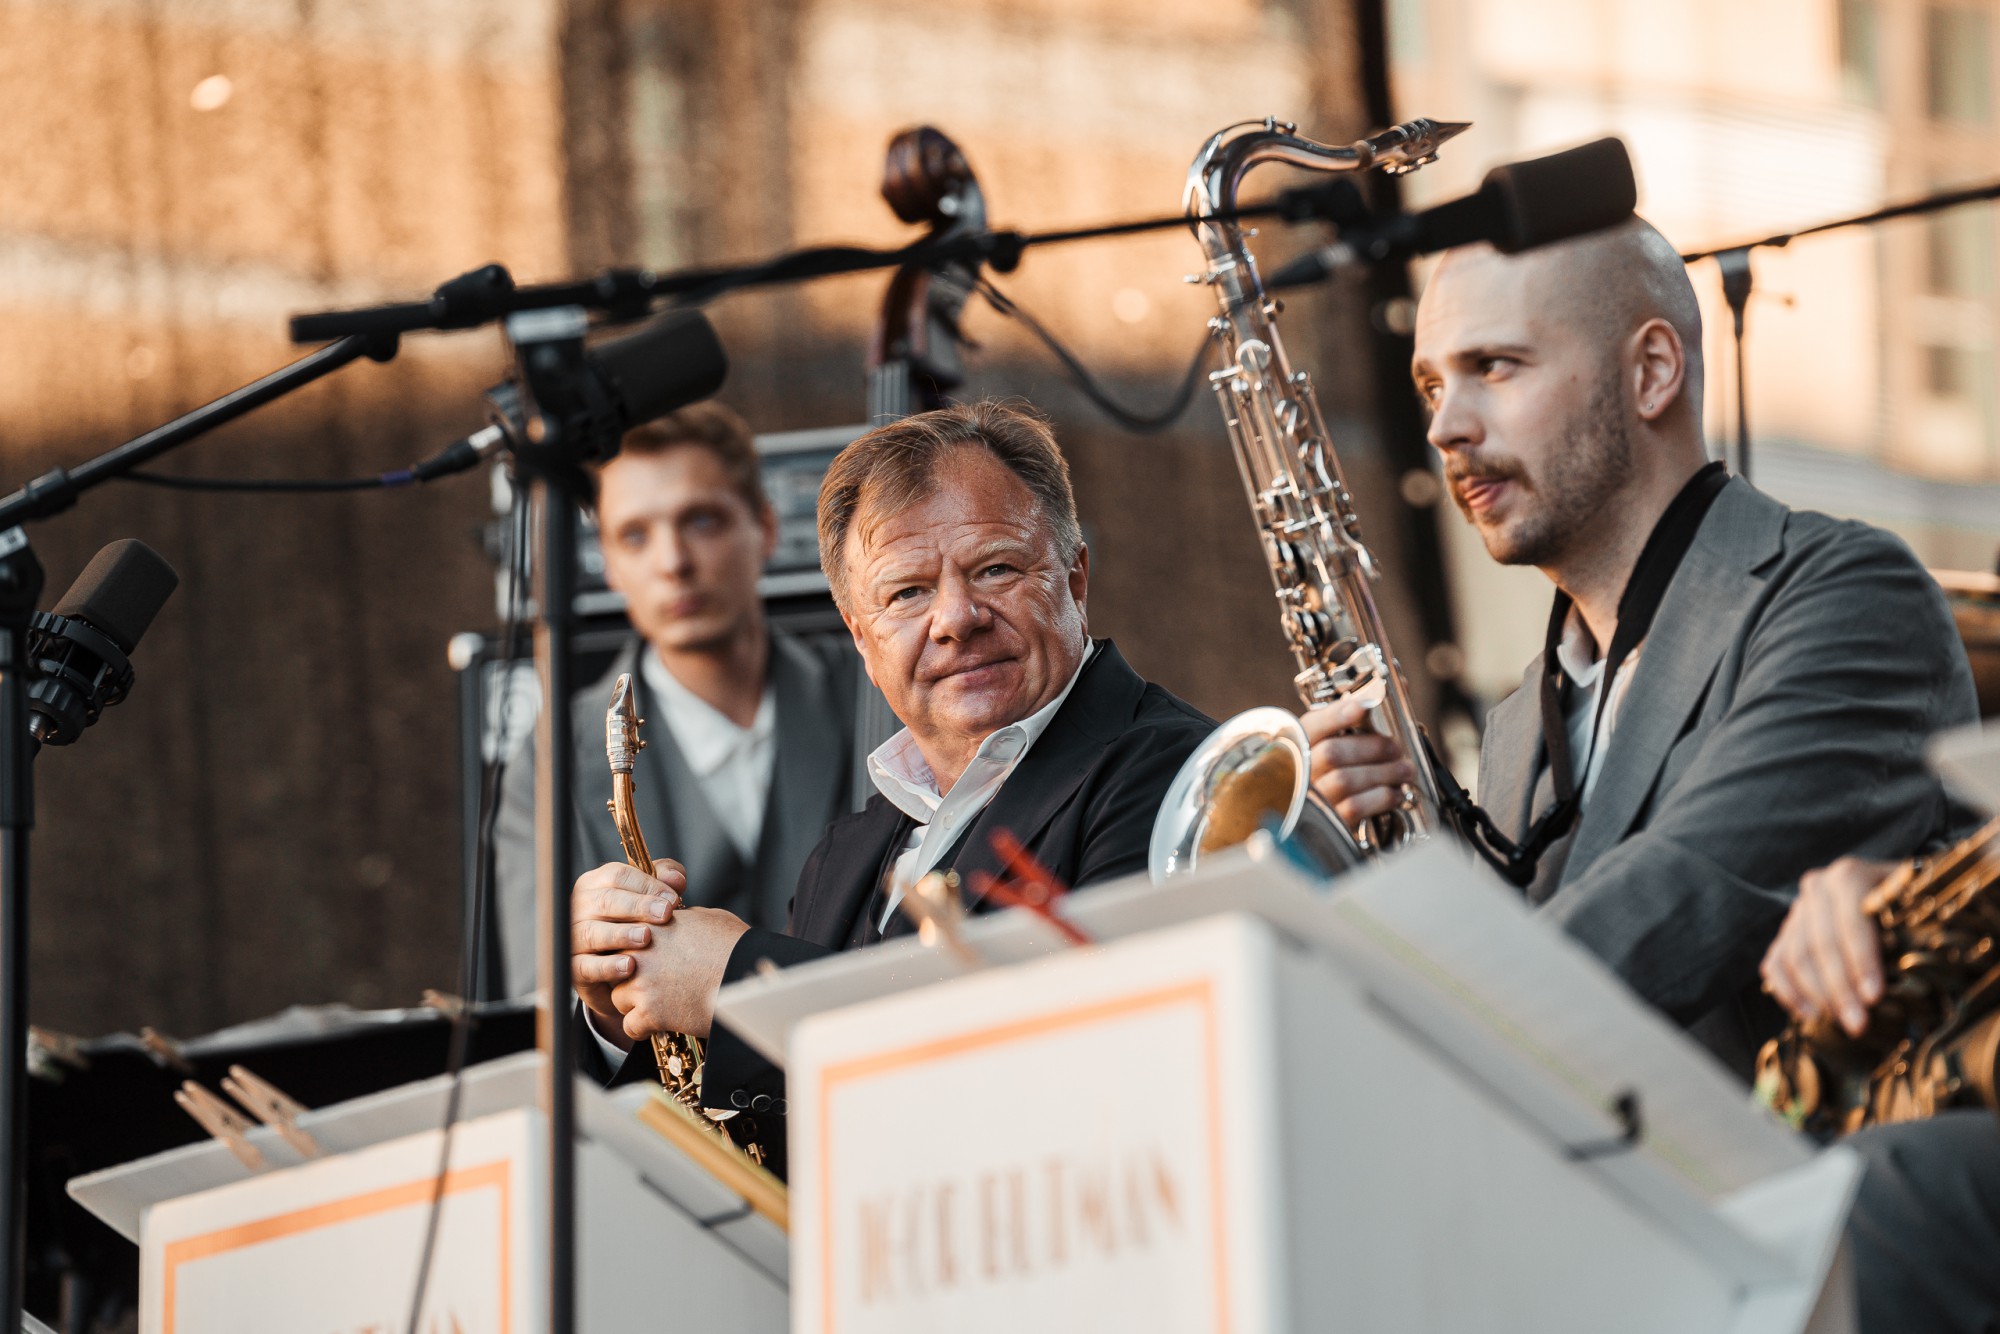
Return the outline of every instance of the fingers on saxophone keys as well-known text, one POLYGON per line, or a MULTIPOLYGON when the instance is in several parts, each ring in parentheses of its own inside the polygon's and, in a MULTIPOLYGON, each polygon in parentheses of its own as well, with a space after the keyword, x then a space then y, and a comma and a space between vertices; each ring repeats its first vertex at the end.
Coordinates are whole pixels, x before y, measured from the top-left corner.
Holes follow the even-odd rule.
POLYGON ((1781 929, 1761 965, 1761 972, 1766 990, 1790 1013, 1801 1022, 1809 1024, 1817 1020, 1818 1010, 1798 973, 1797 963, 1799 940, 1796 924, 1789 920, 1781 929))
POLYGON ((573 921, 592 919, 616 922, 642 922, 665 923, 680 903, 680 894, 676 889, 627 865, 608 864, 586 873, 576 882, 573 895, 573 921))
POLYGON ((1403 797, 1400 790, 1388 787, 1374 787, 1333 803, 1336 813, 1353 829, 1370 818, 1401 808, 1403 797))
POLYGON ((1850 1034, 1859 1035, 1866 1027, 1866 1008, 1848 971, 1839 938, 1838 905, 1833 895, 1823 893, 1808 903, 1806 953, 1818 983, 1818 995, 1850 1034))
POLYGON ((1341 700, 1309 710, 1302 715, 1301 721, 1310 742, 1317 743, 1327 738, 1351 731, 1362 725, 1367 716, 1367 709, 1354 700, 1341 700))
POLYGON ((659 858, 654 861, 654 879, 665 885, 676 894, 684 893, 686 886, 686 872, 683 864, 671 858, 659 858))
POLYGON ((592 985, 615 984, 629 980, 636 973, 637 963, 629 954, 596 954, 580 953, 572 956, 573 983, 580 987, 592 985))
POLYGON ((652 942, 652 929, 644 925, 634 926, 593 919, 585 919, 572 924, 572 952, 578 954, 586 953, 601 954, 644 948, 652 942))

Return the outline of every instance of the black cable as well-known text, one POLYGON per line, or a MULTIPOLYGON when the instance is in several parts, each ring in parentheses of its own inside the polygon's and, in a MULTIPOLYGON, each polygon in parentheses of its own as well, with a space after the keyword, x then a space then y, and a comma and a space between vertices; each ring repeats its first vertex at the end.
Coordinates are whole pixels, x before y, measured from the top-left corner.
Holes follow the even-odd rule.
POLYGON ((522 487, 512 484, 512 522, 504 556, 508 563, 506 610, 501 633, 502 680, 499 719, 493 757, 483 768, 478 835, 476 839, 472 915, 463 939, 460 975, 460 1006, 453 1019, 446 1071, 451 1080, 443 1124, 439 1161, 432 1191, 408 1324, 408 1334, 417 1334, 435 1251, 456 1125, 461 1109, 465 1066, 476 1021, 475 987, 487 929, 486 912, 494 860, 494 836, 510 744, 512 654, 525 613, 521 564, 529 539, 529 507, 522 487))
POLYGON ((1166 406, 1156 413, 1135 412, 1114 400, 1072 351, 1053 332, 982 276, 976 281, 976 289, 999 314, 1018 321, 1053 354, 1075 384, 1098 408, 1127 430, 1140 434, 1158 433, 1173 425, 1186 411, 1201 380, 1209 352, 1210 339, 1204 333, 1175 393, 1166 406))
POLYGON ((458 440, 428 458, 407 467, 384 472, 371 477, 332 479, 288 479, 189 477, 131 469, 113 478, 171 489, 231 493, 295 493, 316 494, 349 492, 376 489, 394 489, 429 482, 472 468, 503 439, 498 426, 490 426, 458 440))
POLYGON ((337 479, 280 479, 188 477, 133 470, 116 479, 177 490, 248 493, 330 493, 392 488, 411 484, 414 480, 406 470, 372 477, 337 479))

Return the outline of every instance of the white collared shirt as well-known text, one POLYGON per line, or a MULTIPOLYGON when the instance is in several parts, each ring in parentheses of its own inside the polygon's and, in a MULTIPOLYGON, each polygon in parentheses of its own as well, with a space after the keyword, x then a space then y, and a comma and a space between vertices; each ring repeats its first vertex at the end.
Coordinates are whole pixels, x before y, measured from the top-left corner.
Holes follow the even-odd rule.
POLYGON ((939 793, 935 776, 906 727, 867 756, 867 771, 877 790, 917 824, 893 867, 889 900, 877 926, 885 931, 906 891, 939 862, 990 803, 1035 742, 1044 733, 1097 649, 1094 641, 1088 641, 1078 669, 1055 699, 1028 717, 994 731, 984 739, 949 793, 939 793))
POLYGON ((1582 763, 1589 750, 1588 769, 1582 780, 1581 795, 1586 804, 1601 772, 1626 695, 1644 647, 1643 639, 1625 658, 1611 684, 1601 720, 1597 720, 1597 701, 1605 664, 1592 635, 1579 612, 1572 608, 1557 646, 1556 660, 1573 687, 1565 719, 1573 764, 1582 763), (1598 725, 1594 749, 1591 736, 1593 721, 1598 725))
POLYGON ((650 696, 656 702, 679 753, 702 786, 704 798, 726 836, 747 865, 755 862, 775 760, 775 692, 768 680, 752 724, 745 729, 693 693, 669 672, 656 653, 648 647, 641 650, 641 671, 650 696))

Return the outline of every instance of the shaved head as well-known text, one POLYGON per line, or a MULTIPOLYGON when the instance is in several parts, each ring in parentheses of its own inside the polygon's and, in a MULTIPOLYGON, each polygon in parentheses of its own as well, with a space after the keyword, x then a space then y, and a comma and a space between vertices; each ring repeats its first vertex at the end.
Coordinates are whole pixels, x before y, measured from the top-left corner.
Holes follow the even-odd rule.
POLYGON ((1571 322, 1593 335, 1608 351, 1650 319, 1664 319, 1678 335, 1686 360, 1684 392, 1696 421, 1700 420, 1703 385, 1702 322, 1698 301, 1678 252, 1656 228, 1636 216, 1617 227, 1509 257, 1486 245, 1467 246, 1446 253, 1432 274, 1433 285, 1452 267, 1470 264, 1497 264, 1520 269, 1522 294, 1535 302, 1533 314, 1552 321, 1571 322))
POLYGON ((1706 459, 1701 432, 1701 318, 1695 296, 1677 252, 1656 229, 1636 217, 1612 229, 1516 255, 1504 255, 1485 244, 1448 251, 1427 283, 1417 316, 1413 379, 1431 412, 1430 441, 1440 450, 1450 491, 1497 561, 1538 566, 1562 582, 1577 566, 1620 565, 1634 531, 1642 538, 1665 503, 1706 459))

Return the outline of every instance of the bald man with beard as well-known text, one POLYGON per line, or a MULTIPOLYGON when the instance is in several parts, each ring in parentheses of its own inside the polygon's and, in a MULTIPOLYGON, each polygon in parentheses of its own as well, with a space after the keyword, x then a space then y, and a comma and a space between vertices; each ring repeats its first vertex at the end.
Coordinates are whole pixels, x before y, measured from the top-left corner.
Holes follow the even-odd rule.
MULTIPOLYGON (((1790 509, 1709 462, 1701 430, 1701 320, 1679 256, 1655 229, 1639 219, 1605 233, 1509 258, 1481 245, 1446 254, 1419 304, 1412 373, 1452 497, 1498 563, 1535 566, 1556 586, 1544 653, 1486 720, 1476 792, 1500 832, 1518 842, 1540 826, 1548 846, 1523 889, 1528 899, 1746 1078, 1758 1044, 1781 1020, 1757 987, 1758 965, 1806 871, 1846 854, 1897 859, 1943 843, 1971 823, 1922 763, 1924 738, 1977 715, 1969 669, 1940 590, 1901 540, 1864 524, 1790 509)), ((1344 702, 1307 714, 1317 788, 1351 824, 1390 808, 1412 771, 1391 740, 1355 732, 1362 708, 1344 702)))

